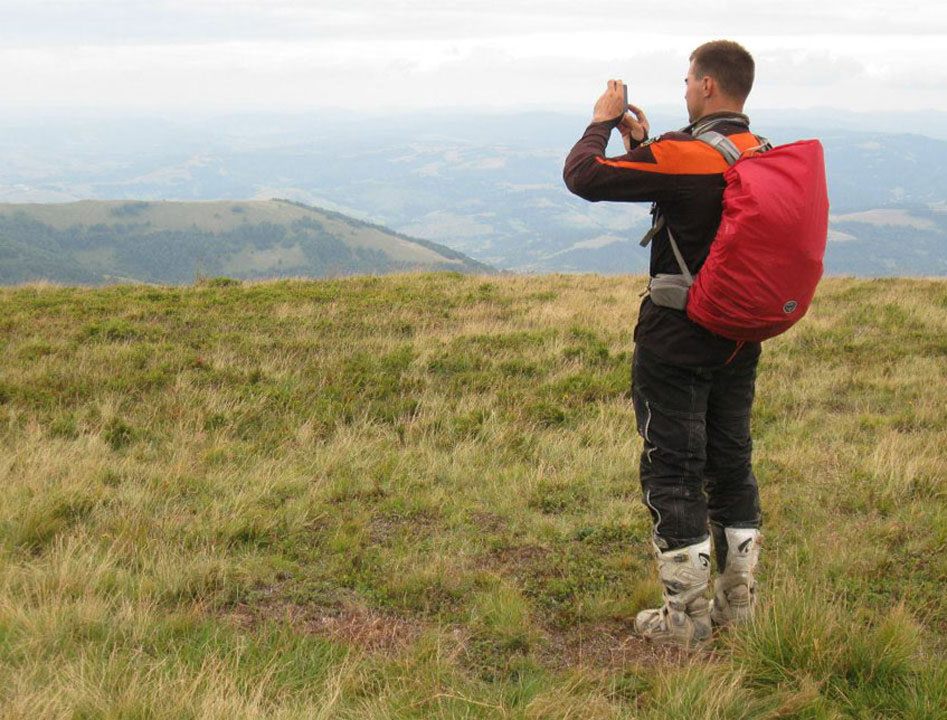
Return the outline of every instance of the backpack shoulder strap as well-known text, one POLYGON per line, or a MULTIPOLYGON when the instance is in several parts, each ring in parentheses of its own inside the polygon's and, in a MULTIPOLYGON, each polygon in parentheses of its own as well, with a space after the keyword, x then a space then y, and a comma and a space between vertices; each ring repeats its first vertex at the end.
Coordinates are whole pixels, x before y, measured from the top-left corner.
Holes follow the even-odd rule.
POLYGON ((694 281, 693 276, 692 276, 669 227, 668 228, 668 236, 672 251, 674 255, 688 286, 692 285, 694 281))
MULTIPOLYGON (((667 226, 667 232, 670 246, 683 275, 687 282, 688 286, 693 284, 693 278, 682 255, 669 226, 667 226)), ((647 246, 653 238, 661 229, 667 225, 665 217, 662 215, 658 215, 652 228, 644 237, 639 244, 643 247, 647 246)))
POLYGON ((709 130, 695 136, 695 138, 709 145, 718 151, 725 159, 729 165, 732 165, 740 159, 742 153, 728 137, 715 131, 709 130))
POLYGON ((641 247, 646 247, 664 226, 666 222, 664 215, 657 212, 655 212, 654 221, 651 228, 644 236, 639 243, 641 247))
POLYGON ((765 152, 773 148, 771 143, 766 137, 754 135, 759 144, 755 147, 743 152, 741 152, 731 140, 726 136, 715 131, 709 130, 695 136, 695 138, 706 143, 720 152, 727 161, 729 165, 733 165, 742 157, 744 153, 765 152))

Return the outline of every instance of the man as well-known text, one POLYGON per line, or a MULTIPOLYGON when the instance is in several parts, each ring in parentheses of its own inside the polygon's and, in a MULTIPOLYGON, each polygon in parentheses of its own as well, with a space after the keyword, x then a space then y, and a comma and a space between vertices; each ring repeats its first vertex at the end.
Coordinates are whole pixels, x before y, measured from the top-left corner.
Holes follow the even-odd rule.
MULTIPOLYGON (((647 295, 639 310, 632 367, 632 391, 638 431, 645 441, 639 465, 643 497, 654 521, 652 542, 664 591, 662 607, 640 612, 634 622, 637 632, 656 642, 692 646, 710 638, 712 626, 747 622, 756 604, 754 571, 759 557, 761 516, 757 483, 751 467, 750 416, 761 344, 736 342, 714 334, 692 322, 682 310, 659 306, 647 295), (710 577, 711 533, 719 572, 712 603, 705 597, 710 577)), ((612 80, 595 105, 593 120, 566 160, 563 177, 569 190, 589 201, 654 201, 650 275, 681 273, 669 236, 671 232, 690 273, 696 273, 704 263, 721 219, 726 159, 718 150, 694 136, 710 130, 725 136, 742 152, 760 146, 761 141, 749 132, 749 120, 742 110, 753 83, 754 63, 748 51, 733 41, 715 41, 701 45, 690 56, 685 95, 690 125, 649 141, 647 116, 637 107, 626 104, 623 82, 612 80), (611 130, 618 127, 628 153, 615 159, 603 157, 611 130)))

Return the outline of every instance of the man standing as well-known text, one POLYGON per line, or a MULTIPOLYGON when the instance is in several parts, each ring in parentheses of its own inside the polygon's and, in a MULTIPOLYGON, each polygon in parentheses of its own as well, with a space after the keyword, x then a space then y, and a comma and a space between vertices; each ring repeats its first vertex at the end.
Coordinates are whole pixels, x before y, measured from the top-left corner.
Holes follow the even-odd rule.
MULTIPOLYGON (((693 323, 683 310, 659 305, 650 295, 640 305, 632 367, 632 391, 638 431, 645 441, 639 467, 644 500, 654 521, 652 542, 664 591, 662 608, 641 611, 635 619, 636 631, 653 641, 691 646, 711 637, 711 626, 745 622, 752 616, 756 601, 754 571, 759 557, 761 516, 757 483, 751 467, 750 416, 761 344, 728 340, 693 323), (710 577, 711 533, 719 573, 712 602, 705 597, 710 577)), ((730 40, 701 44, 690 56, 685 95, 690 124, 681 130, 648 140, 648 119, 638 107, 626 104, 623 82, 612 80, 595 105, 593 120, 566 160, 563 177, 569 190, 589 201, 654 202, 650 275, 679 274, 680 258, 694 275, 705 261, 721 219, 725 171, 729 164, 720 150, 696 137, 709 131, 725 137, 741 152, 761 146, 761 140, 751 134, 743 106, 753 84, 754 61, 745 48, 730 40), (618 127, 628 153, 615 159, 603 157, 611 130, 618 127)))

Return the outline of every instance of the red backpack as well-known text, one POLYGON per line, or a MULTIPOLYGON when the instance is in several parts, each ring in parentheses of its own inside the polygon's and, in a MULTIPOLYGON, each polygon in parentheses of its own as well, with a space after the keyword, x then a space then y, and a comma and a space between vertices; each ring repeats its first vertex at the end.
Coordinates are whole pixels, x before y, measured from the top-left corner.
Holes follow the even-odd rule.
MULTIPOLYGON (((684 310, 692 321, 719 335, 738 341, 762 341, 785 331, 806 314, 822 274, 828 224, 828 206, 823 149, 817 140, 800 141, 760 152, 741 153, 729 139, 714 131, 695 136, 719 150, 731 166, 724 174, 723 213, 706 261, 693 279, 669 230, 669 238, 683 275, 652 279, 652 286, 666 283, 686 290, 686 307, 680 293, 672 305, 684 310)), ((662 289, 652 287, 652 300, 660 300, 662 289)))

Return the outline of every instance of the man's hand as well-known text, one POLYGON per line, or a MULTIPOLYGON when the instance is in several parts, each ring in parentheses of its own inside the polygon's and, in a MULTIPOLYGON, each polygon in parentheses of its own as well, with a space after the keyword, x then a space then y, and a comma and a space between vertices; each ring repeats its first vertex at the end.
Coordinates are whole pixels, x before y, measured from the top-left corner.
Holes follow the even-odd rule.
POLYGON ((638 142, 643 141, 648 134, 650 129, 650 124, 643 110, 633 105, 629 104, 627 108, 630 112, 624 115, 618 128, 622 136, 626 151, 631 151, 631 140, 638 142))
POLYGON ((607 89, 598 100, 595 105, 593 113, 593 122, 601 122, 614 120, 624 113, 627 109, 625 104, 624 95, 624 83, 620 80, 609 80, 607 89))

